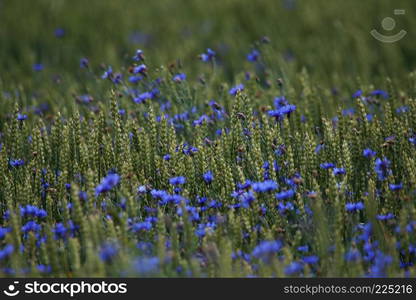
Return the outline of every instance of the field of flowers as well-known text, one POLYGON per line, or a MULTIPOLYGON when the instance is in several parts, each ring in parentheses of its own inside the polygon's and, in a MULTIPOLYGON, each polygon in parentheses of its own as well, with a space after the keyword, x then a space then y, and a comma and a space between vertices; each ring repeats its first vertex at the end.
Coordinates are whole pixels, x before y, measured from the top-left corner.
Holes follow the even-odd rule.
POLYGON ((0 277, 389 277, 416 277, 416 119, 416 55, 413 48, 415 17, 396 16, 397 25, 409 31, 404 39, 393 44, 383 44, 368 33, 396 8, 406 9, 407 16, 416 12, 415 1, 236 1, 101 1, 84 1, 42 0, 36 1, 0 0, 0 212, 0 277))

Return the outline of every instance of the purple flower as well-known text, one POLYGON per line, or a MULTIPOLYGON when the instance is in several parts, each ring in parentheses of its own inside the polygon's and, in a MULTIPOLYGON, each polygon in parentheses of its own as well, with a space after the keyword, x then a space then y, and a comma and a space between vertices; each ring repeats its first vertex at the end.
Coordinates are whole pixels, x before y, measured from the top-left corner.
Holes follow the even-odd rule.
POLYGON ((278 252, 280 251, 283 245, 283 244, 280 240, 276 240, 274 241, 263 241, 258 245, 256 246, 252 252, 252 256, 262 259, 265 262, 270 262, 271 258, 278 252))
POLYGON ((251 62, 253 62, 257 61, 260 55, 260 52, 258 50, 254 49, 247 55, 247 60, 251 62))
POLYGON ((207 171, 207 172, 203 174, 203 178, 206 183, 209 184, 212 182, 214 177, 212 172, 211 171, 207 171))
POLYGON ((80 61, 80 68, 88 68, 89 66, 89 61, 88 59, 84 57, 85 58, 81 58, 80 61))
POLYGON ((361 253, 356 249, 352 249, 346 253, 345 256, 345 260, 349 262, 356 262, 360 260, 361 258, 361 253))
POLYGON ((352 98, 358 98, 362 96, 363 92, 362 90, 357 90, 352 96, 352 98))
POLYGON ((23 121, 27 119, 27 115, 18 113, 17 116, 17 120, 19 121, 23 121))
POLYGON ((282 106, 277 109, 268 111, 269 116, 274 117, 277 119, 280 119, 284 117, 284 115, 289 115, 296 110, 296 106, 291 104, 287 104, 287 105, 282 106))
POLYGON ((8 257, 13 253, 14 249, 13 245, 9 244, 7 245, 1 250, 0 251, 0 260, 2 260, 8 257))
POLYGON ((134 102, 137 103, 144 103, 146 100, 151 99, 153 98, 153 94, 149 92, 145 92, 141 94, 134 98, 133 99, 134 102))
POLYGON ((152 223, 148 221, 143 221, 145 222, 139 222, 132 225, 132 231, 136 233, 139 232, 144 231, 148 231, 152 229, 152 223))
POLYGON ((134 61, 143 61, 144 59, 143 51, 140 49, 138 49, 133 57, 132 57, 134 61))
POLYGON ((256 182, 251 184, 252 187, 255 192, 262 193, 269 192, 277 189, 278 188, 278 184, 275 181, 271 180, 265 180, 267 181, 260 182, 256 182))
POLYGON ((35 72, 39 72, 43 70, 44 68, 42 64, 40 63, 35 63, 37 64, 33 64, 32 68, 35 72))
POLYGON ((186 74, 184 73, 178 73, 180 74, 175 74, 177 75, 173 76, 172 80, 176 82, 180 82, 185 80, 186 78, 186 74))
POLYGON ((95 192, 96 190, 96 195, 110 191, 113 188, 120 182, 120 177, 119 175, 115 173, 112 173, 103 178, 100 184, 96 187, 95 192))
POLYGON ((390 190, 394 191, 401 190, 403 188, 403 184, 401 183, 397 184, 389 184, 389 186, 390 190))
POLYGON ((229 94, 233 96, 236 96, 237 93, 242 91, 244 90, 244 86, 243 84, 239 84, 233 87, 229 90, 229 94))
POLYGON ((393 173, 392 172, 390 169, 390 167, 391 161, 384 157, 383 159, 377 158, 375 162, 375 166, 374 168, 379 180, 384 180, 393 173))
POLYGON ((283 215, 288 211, 293 211, 295 208, 292 202, 284 202, 282 201, 278 203, 277 207, 276 207, 280 214, 283 215))
POLYGON ((16 167, 23 166, 24 164, 24 160, 20 159, 13 159, 9 161, 10 166, 12 167, 16 167))
POLYGON ((203 62, 208 62, 214 59, 216 54, 216 52, 209 48, 207 48, 205 53, 200 54, 199 57, 203 62))
POLYGON ((377 153, 369 148, 367 148, 363 150, 363 156, 369 158, 374 157, 376 154, 377 153))
POLYGON ((352 202, 348 202, 350 203, 346 203, 345 208, 347 212, 357 212, 364 209, 364 204, 361 202, 354 203, 352 202))
POLYGON ((115 244, 111 243, 106 243, 101 247, 100 251, 99 256, 104 262, 111 262, 118 253, 118 248, 115 244))
POLYGON ((380 90, 375 90, 371 92, 370 95, 370 96, 374 96, 381 97, 385 99, 386 99, 390 96, 389 95, 386 91, 380 90))
POLYGON ((288 190, 282 191, 276 194, 275 196, 277 200, 282 200, 290 198, 292 198, 295 194, 294 190, 290 189, 288 190))
POLYGON ((323 169, 328 169, 335 168, 335 165, 334 164, 329 162, 325 162, 325 163, 320 164, 320 167, 323 169))
POLYGON ((56 240, 60 239, 65 240, 66 238, 67 229, 66 228, 62 223, 58 223, 54 226, 56 227, 52 230, 54 234, 56 240))
POLYGON ((336 166, 333 170, 333 174, 335 175, 339 175, 346 174, 346 170, 343 168, 336 168, 336 166))
POLYGON ((177 176, 179 177, 173 177, 169 179, 169 183, 172 185, 181 185, 186 183, 186 178, 182 176, 177 176))
POLYGON ((141 275, 149 275, 157 273, 157 272, 159 268, 159 258, 157 257, 140 257, 135 260, 133 264, 136 271, 137 272, 141 275))
POLYGON ((139 65, 133 68, 133 73, 135 74, 139 74, 139 73, 143 75, 147 72, 147 68, 146 65, 142 64, 140 65, 139 65))
POLYGON ((111 66, 109 66, 105 71, 101 77, 103 79, 111 79, 112 75, 113 75, 113 71, 111 66))
POLYGON ((62 28, 56 28, 54 32, 55 36, 55 37, 60 38, 62 38, 65 34, 65 30, 62 28))
POLYGON ((314 255, 310 255, 312 256, 306 256, 302 258, 303 262, 309 264, 315 264, 319 262, 319 257, 314 255))
POLYGON ((292 262, 292 263, 285 267, 284 271, 285 275, 289 275, 287 276, 298 274, 302 272, 303 272, 304 266, 302 263, 298 262, 292 262))
POLYGON ((384 221, 389 220, 395 218, 395 217, 392 213, 388 213, 385 215, 377 215, 377 220, 384 221))

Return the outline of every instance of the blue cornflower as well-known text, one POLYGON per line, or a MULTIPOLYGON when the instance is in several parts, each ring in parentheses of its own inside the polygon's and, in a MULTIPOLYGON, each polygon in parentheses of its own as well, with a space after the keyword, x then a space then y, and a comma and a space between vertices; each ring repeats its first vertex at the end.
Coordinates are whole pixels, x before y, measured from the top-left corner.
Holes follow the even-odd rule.
POLYGON ((299 246, 297 249, 298 251, 303 252, 308 252, 309 250, 309 246, 307 245, 303 245, 305 246, 299 246))
POLYGON ((40 63, 35 63, 37 64, 33 64, 32 68, 35 72, 39 72, 43 70, 44 68, 44 66, 40 63))
POLYGON ((169 179, 169 183, 172 185, 181 185, 186 183, 186 178, 182 176, 177 176, 179 177, 173 177, 169 179))
POLYGON ((320 167, 323 169, 330 169, 335 167, 335 164, 328 162, 327 162, 320 164, 320 167))
POLYGON ((275 196, 277 200, 282 200, 290 198, 292 198, 295 194, 294 190, 290 189, 288 190, 282 191, 276 194, 275 196))
POLYGON ((28 118, 27 115, 18 113, 17 116, 17 120, 19 121, 23 121, 27 119, 28 118))
POLYGON ((408 139, 409 141, 410 142, 414 145, 416 146, 416 136, 412 137, 408 139))
POLYGON ((148 231, 152 229, 152 223, 148 221, 143 221, 145 222, 139 222, 132 225, 132 231, 136 233, 139 232, 144 231, 148 231))
POLYGON ((283 244, 280 240, 277 240, 273 241, 263 241, 258 245, 256 246, 252 252, 252 256, 259 258, 266 262, 270 262, 271 258, 278 252, 282 249, 283 244))
POLYGON ((260 193, 269 192, 277 189, 278 188, 278 184, 273 180, 265 180, 267 181, 260 182, 256 182, 251 184, 252 187, 254 191, 260 193))
POLYGON ((258 50, 254 49, 247 55, 247 60, 251 62, 253 62, 257 61, 260 55, 260 52, 258 50))
POLYGON ((355 111, 355 108, 349 108, 342 110, 342 115, 345 116, 350 116, 354 115, 355 111))
POLYGON ((407 106, 400 106, 402 107, 398 107, 396 110, 397 113, 400 114, 405 113, 409 111, 409 107, 407 106))
POLYGON ((36 269, 41 273, 46 274, 51 273, 52 269, 50 265, 48 265, 40 264, 36 266, 36 269))
POLYGON ((277 209, 281 215, 283 215, 288 211, 292 211, 294 210, 294 206, 292 202, 286 202, 288 203, 280 202, 279 202, 276 208, 278 208, 277 209))
POLYGON ((216 54, 216 52, 209 48, 207 48, 205 53, 200 54, 199 57, 203 62, 208 62, 214 59, 216 54))
POLYGON ((163 156, 163 160, 168 161, 171 159, 171 155, 169 154, 167 154, 163 156))
POLYGON ((86 103, 87 104, 92 102, 93 101, 93 97, 87 94, 83 94, 85 95, 81 95, 77 97, 77 101, 78 100, 83 103, 86 103))
POLYGON ((52 230, 54 234, 54 236, 56 240, 61 239, 65 240, 67 231, 66 227, 61 223, 58 223, 54 226, 56 227, 52 230))
POLYGON ((390 167, 391 161, 384 157, 383 159, 377 158, 375 162, 375 168, 374 168, 379 180, 384 180, 393 173, 391 172, 390 167))
POLYGON ((153 98, 153 94, 149 92, 145 92, 138 95, 138 96, 133 98, 133 101, 136 103, 144 103, 145 101, 153 98))
POLYGON ((389 186, 390 190, 394 191, 401 190, 403 188, 403 184, 401 183, 397 184, 389 184, 389 186))
POLYGON ((136 83, 142 80, 143 78, 143 76, 138 75, 134 75, 129 77, 129 82, 134 83, 136 83))
POLYGON ((174 75, 172 79, 173 81, 178 82, 184 81, 186 78, 186 74, 184 73, 180 73, 175 75, 174 75))
POLYGON ((24 225, 23 225, 21 229, 24 234, 25 232, 25 234, 31 231, 35 232, 39 232, 41 229, 41 225, 38 224, 34 221, 29 221, 24 225))
POLYGON ((207 172, 203 174, 203 178, 206 183, 209 184, 212 182, 214 177, 212 171, 207 171, 207 172))
POLYGON ((44 210, 32 205, 27 205, 23 207, 20 207, 20 213, 22 217, 33 217, 44 218, 47 216, 47 212, 44 210))
POLYGON ((363 95, 363 91, 360 89, 361 90, 357 90, 357 91, 353 93, 352 98, 358 98, 362 96, 363 95))
POLYGON ((376 154, 377 153, 369 148, 367 148, 363 150, 363 156, 369 158, 374 157, 376 154))
POLYGON ((150 191, 151 195, 154 199, 160 199, 164 198, 167 194, 167 192, 163 190, 156 190, 154 189, 150 191))
POLYGON ((325 148, 325 145, 323 144, 318 144, 315 148, 314 152, 317 154, 324 148, 325 148))
POLYGON ((370 268, 369 278, 370 277, 386 277, 386 271, 387 267, 393 262, 392 256, 386 255, 379 250, 377 250, 375 254, 374 261, 373 265, 370 268))
POLYGON ((289 275, 287 276, 298 274, 302 272, 304 268, 304 266, 302 263, 298 262, 292 262, 292 263, 285 267, 284 271, 285 275, 289 275))
POLYGON ((140 257, 135 260, 133 264, 136 271, 137 272, 141 275, 149 275, 157 273, 157 272, 159 268, 159 258, 157 257, 140 257))
POLYGON ((103 178, 100 184, 95 188, 96 195, 110 191, 113 188, 120 182, 120 177, 119 175, 115 173, 112 173, 103 178))
POLYGON ((277 109, 287 105, 289 105, 289 103, 286 98, 285 96, 280 96, 275 98, 274 99, 274 107, 277 109))
POLYGON ((233 87, 229 90, 229 94, 233 96, 234 96, 239 92, 243 91, 244 89, 244 85, 242 84, 237 84, 237 85, 233 87))
POLYGON ((140 49, 138 49, 133 57, 132 57, 134 61, 143 61, 144 59, 143 51, 140 49))
POLYGON ((84 57, 80 59, 80 68, 88 68, 89 66, 89 60, 86 58, 84 57))
POLYGON ((16 167, 23 166, 24 164, 24 160, 20 159, 11 159, 9 162, 10 166, 12 167, 16 167))
POLYGON ((2 260, 6 258, 12 254, 14 250, 14 249, 13 245, 9 244, 4 247, 4 248, 0 250, 0 260, 2 260))
POLYGON ((315 264, 319 262, 319 257, 315 255, 310 255, 312 256, 304 256, 302 259, 304 263, 311 264, 315 264))
POLYGON ((290 116, 290 114, 296 110, 296 106, 291 104, 287 104, 287 105, 282 106, 277 109, 268 111, 269 116, 274 117, 277 119, 280 119, 284 117, 284 115, 286 115, 290 116))
POLYGON ((390 96, 389 95, 386 91, 380 90, 375 90, 371 92, 370 95, 371 96, 378 96, 383 98, 386 99, 390 96))
POLYGON ((61 28, 56 28, 54 32, 55 36, 55 37, 60 38, 62 38, 65 34, 65 29, 61 28))
POLYGON ((389 220, 395 218, 395 217, 392 213, 388 213, 384 215, 379 214, 381 215, 377 215, 377 220, 384 221, 389 220))
POLYGON ((139 65, 134 67, 133 70, 133 74, 140 74, 145 75, 145 74, 147 71, 147 66, 143 64, 141 64, 139 65))
POLYGON ((101 247, 99 255, 102 261, 103 260, 105 262, 111 262, 113 259, 118 253, 118 248, 115 244, 111 243, 106 243, 101 247))
POLYGON ((196 230, 195 229, 195 234, 200 238, 204 237, 205 236, 207 232, 213 232, 214 229, 215 231, 216 225, 215 223, 209 223, 209 222, 205 224, 204 223, 198 224, 198 226, 196 230))
POLYGON ((360 260, 361 258, 361 253, 356 249, 350 249, 345 255, 345 260, 349 262, 356 262, 360 260))
POLYGON ((111 79, 113 83, 118 84, 120 84, 122 81, 123 75, 120 73, 116 73, 111 79))
POLYGON ((11 232, 11 228, 9 227, 0 227, 0 240, 4 239, 7 233, 11 232))
POLYGON ((103 79, 111 79, 112 75, 113 75, 113 71, 111 66, 109 66, 104 72, 102 76, 100 77, 103 79))
POLYGON ((333 174, 335 175, 339 175, 346 174, 346 170, 343 168, 339 168, 335 167, 333 170, 333 174))
POLYGON ((351 212, 356 212, 364 209, 364 204, 361 202, 354 203, 352 202, 348 202, 350 203, 346 203, 345 207, 346 211, 351 212))

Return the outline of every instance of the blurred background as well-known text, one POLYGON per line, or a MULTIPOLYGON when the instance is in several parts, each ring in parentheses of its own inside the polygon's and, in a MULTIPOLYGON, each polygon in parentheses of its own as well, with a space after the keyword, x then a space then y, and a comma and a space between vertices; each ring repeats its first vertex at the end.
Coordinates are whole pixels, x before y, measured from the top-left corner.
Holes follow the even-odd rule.
POLYGON ((33 71, 39 69, 62 76, 77 76, 80 58, 87 57, 92 65, 98 68, 101 63, 110 64, 116 68, 126 65, 137 48, 145 50, 148 65, 168 64, 179 61, 189 75, 197 75, 201 67, 197 56, 209 47, 217 52, 217 63, 225 79, 232 82, 236 74, 245 70, 248 64, 246 56, 256 42, 266 35, 270 40, 267 56, 271 66, 282 68, 289 74, 295 74, 305 67, 311 75, 334 85, 339 81, 357 77, 370 80, 375 75, 389 76, 397 78, 414 69, 416 61, 414 46, 416 22, 416 1, 348 0, 258 0, 254 1, 230 0, 191 1, 177 0, 140 1, 130 0, 35 0, 0 0, 0 79, 5 84, 9 82, 32 83, 33 71), (371 29, 377 29, 381 34, 394 35, 402 29, 408 32, 402 40, 392 44, 379 42, 370 35, 371 29), (389 32, 382 28, 381 23, 385 17, 391 17, 396 21, 395 28, 389 32), (393 15, 393 9, 405 9, 405 15, 393 15))

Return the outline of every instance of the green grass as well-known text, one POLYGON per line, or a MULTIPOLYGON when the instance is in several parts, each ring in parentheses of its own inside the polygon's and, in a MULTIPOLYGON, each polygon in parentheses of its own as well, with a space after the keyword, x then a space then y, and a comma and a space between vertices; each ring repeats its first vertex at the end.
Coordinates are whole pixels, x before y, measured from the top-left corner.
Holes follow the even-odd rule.
POLYGON ((0 1, 0 245, 0 276, 88 277, 93 276, 222 277, 275 276, 336 277, 387 276, 391 277, 416 276, 415 262, 416 128, 414 29, 415 1, 165 1, 89 1, 87 7, 84 1, 0 1), (369 34, 374 27, 383 33, 381 22, 387 15, 395 18, 397 24, 394 32, 404 29, 408 34, 394 44, 380 43, 369 34), (129 83, 132 67, 139 65, 131 59, 137 49, 143 49, 148 73, 137 84, 129 83), (297 109, 274 119, 268 112, 280 108, 273 100, 282 96, 297 109), (99 192, 103 178, 114 172, 120 176, 120 181, 99 192), (109 66, 123 77, 119 84, 100 77, 109 66), (278 187, 261 193, 255 185, 240 187, 248 180, 261 186, 271 179, 278 187), (197 57, 211 47, 216 53, 214 61, 203 62, 197 57), (153 98, 137 104, 132 100, 140 94, 156 90, 153 98), (257 62, 249 62, 245 56, 255 48, 261 53, 257 62), (177 189, 168 180, 183 175, 187 181, 177 189), (323 169, 324 162, 344 169, 345 174, 334 174, 333 168, 323 169), (234 96, 229 90, 241 82, 245 88, 234 96), (379 158, 391 161, 385 169, 377 169, 379 158), (176 83, 172 78, 179 73, 186 73, 186 79, 176 83), (372 158, 362 155, 367 147, 377 152, 372 158), (405 16, 393 16, 395 8, 406 9, 405 16), (89 59, 89 68, 80 68, 80 58, 89 59), (211 183, 202 176, 210 170, 214 177, 211 183), (289 190, 294 193, 281 200, 279 193, 289 190), (63 37, 55 37, 57 27, 65 30, 63 37), (36 73, 32 66, 38 62, 44 69, 36 73), (349 206, 364 204, 354 212, 349 206), (352 96, 359 89, 363 95, 352 96), (28 117, 18 121, 19 114, 28 117), (390 213, 393 217, 382 221, 390 213))

